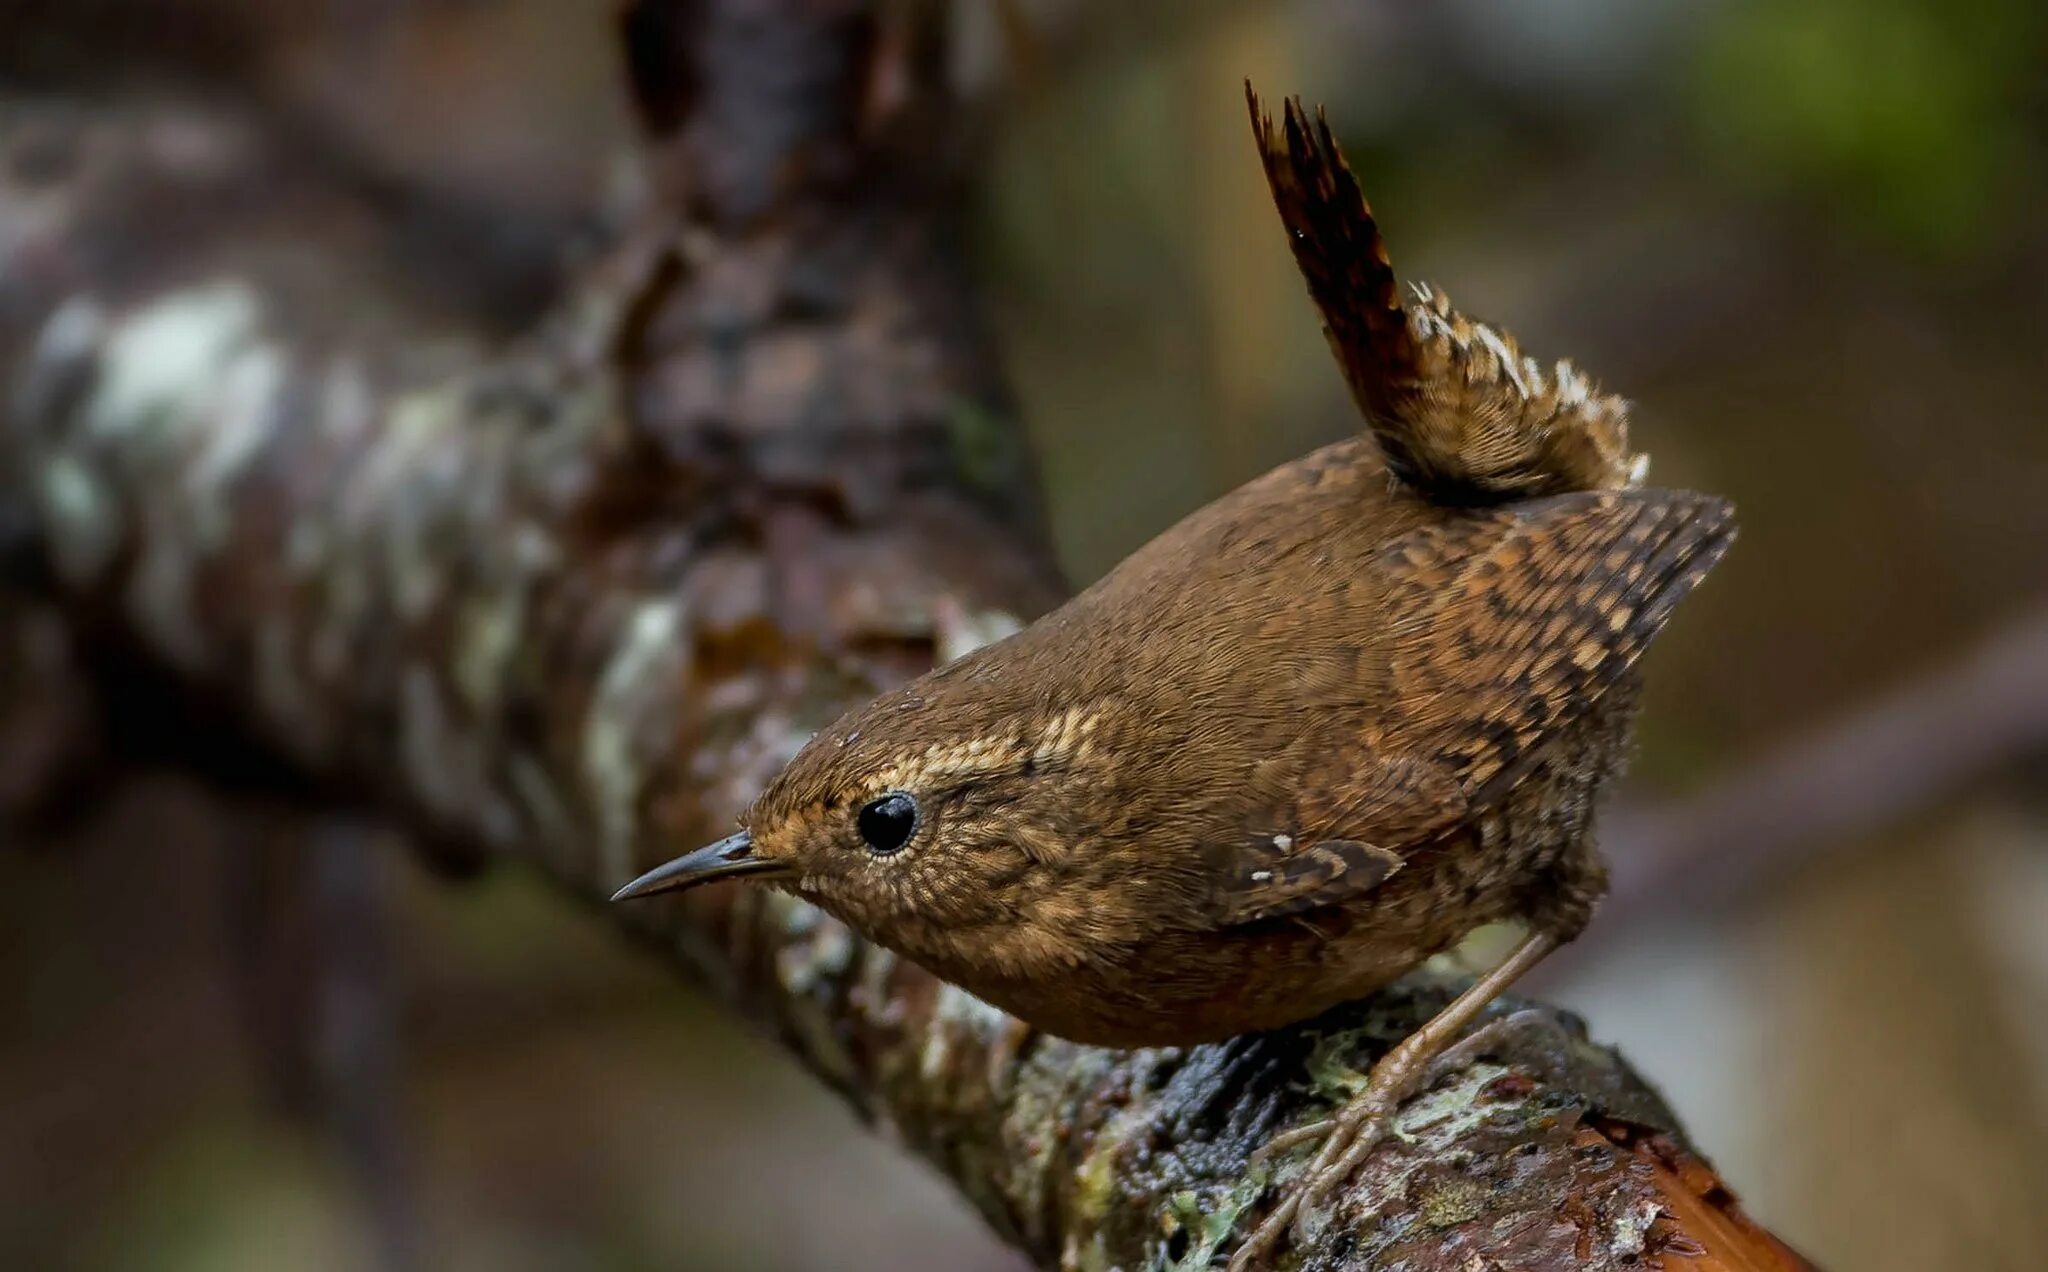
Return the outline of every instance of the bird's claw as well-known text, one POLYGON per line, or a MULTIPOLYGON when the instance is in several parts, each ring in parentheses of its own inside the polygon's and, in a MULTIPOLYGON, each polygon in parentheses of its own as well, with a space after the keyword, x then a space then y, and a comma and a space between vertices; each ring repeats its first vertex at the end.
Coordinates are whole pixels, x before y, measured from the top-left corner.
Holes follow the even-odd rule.
POLYGON ((1252 1272, 1268 1265, 1268 1257, 1286 1236, 1298 1229, 1305 1218, 1319 1209, 1325 1198, 1354 1173, 1391 1125, 1399 1092, 1380 1093, 1369 1088, 1331 1118, 1286 1132, 1264 1146, 1254 1158, 1259 1160, 1319 1137, 1323 1143, 1302 1179, 1283 1196, 1274 1209, 1236 1250, 1228 1266, 1230 1272, 1252 1272))

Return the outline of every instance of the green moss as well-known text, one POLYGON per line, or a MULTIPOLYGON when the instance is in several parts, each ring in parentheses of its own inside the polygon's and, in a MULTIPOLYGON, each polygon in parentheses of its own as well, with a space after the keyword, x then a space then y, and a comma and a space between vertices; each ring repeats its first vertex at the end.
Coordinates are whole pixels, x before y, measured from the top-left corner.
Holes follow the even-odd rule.
POLYGON ((1354 1029, 1325 1034, 1319 1038, 1306 1063, 1313 1094, 1334 1104, 1341 1104, 1366 1089, 1369 1083, 1369 1073, 1350 1064, 1351 1058, 1366 1050, 1364 1043, 1365 1031, 1354 1029))
POLYGON ((122 511, 95 473, 87 465, 70 456, 58 454, 45 466, 40 487, 41 511, 51 531, 51 541, 59 569, 66 579, 78 584, 92 583, 114 561, 126 528, 122 511))
POLYGON ((1168 1242, 1161 1255, 1169 1255, 1174 1246, 1173 1235, 1178 1232, 1187 1234, 1180 1258, 1161 1257, 1160 1267, 1166 1272, 1199 1272, 1210 1267, 1216 1254, 1235 1230, 1239 1217, 1265 1190, 1272 1172, 1262 1163, 1252 1167, 1217 1201, 1205 1207, 1201 1195, 1192 1189, 1174 1193, 1168 1200, 1168 1242))
POLYGON ((1472 1221, 1485 1213, 1489 1194, 1487 1189, 1477 1181, 1456 1177, 1432 1179, 1420 1191, 1418 1206, 1422 1222, 1434 1229, 1448 1228, 1472 1221))
POLYGON ((1126 1112, 1110 1118, 1094 1138, 1077 1174, 1074 1202, 1077 1217, 1087 1228, 1098 1233, 1117 1196, 1119 1177, 1117 1168, 1119 1151, 1128 1140, 1129 1132, 1136 1119, 1126 1112))

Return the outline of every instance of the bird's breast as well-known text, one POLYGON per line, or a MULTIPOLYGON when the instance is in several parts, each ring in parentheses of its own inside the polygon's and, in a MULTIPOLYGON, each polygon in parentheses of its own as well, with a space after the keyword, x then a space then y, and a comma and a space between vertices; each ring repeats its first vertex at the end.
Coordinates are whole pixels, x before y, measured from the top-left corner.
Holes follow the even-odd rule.
POLYGON ((1455 939, 1376 920, 1369 910, 1347 910, 1252 925, 1226 933, 1170 935, 1115 950, 1102 950, 1059 978, 967 977, 958 981, 972 993, 1050 1033, 1079 1042, 1120 1047, 1197 1044, 1286 1026, 1379 990, 1455 939))

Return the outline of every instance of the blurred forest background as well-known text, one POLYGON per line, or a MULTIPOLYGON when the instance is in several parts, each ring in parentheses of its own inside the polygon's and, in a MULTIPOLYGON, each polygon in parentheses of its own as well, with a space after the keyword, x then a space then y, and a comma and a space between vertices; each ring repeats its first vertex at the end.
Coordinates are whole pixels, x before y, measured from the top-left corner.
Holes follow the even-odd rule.
MULTIPOLYGON (((1388 232, 1397 266, 1631 397, 1654 480, 1732 495, 1745 525, 1738 548, 1651 655, 1639 761, 1611 822, 1618 898, 1539 991, 1571 1005, 1658 1082, 1755 1215, 1829 1268, 2037 1268, 2048 1245, 2048 767, 2048 448, 2040 343, 2048 322, 2048 10, 2033 0, 1489 0, 963 4, 962 73, 981 83, 993 123, 972 226, 985 289, 1043 466, 1064 561, 1085 582, 1189 508, 1354 424, 1276 224, 1244 125, 1241 79, 1324 103, 1388 232)), ((69 841, 0 853, 0 1263, 12 1268, 374 1268, 380 1232, 415 1232, 424 1267, 517 1269, 1021 1267, 922 1166, 861 1132, 831 1096, 580 912, 514 870, 449 887, 392 842, 349 920, 386 936, 351 984, 394 1017, 393 1048, 362 1083, 390 1106, 336 1118, 311 1107, 322 1051, 248 1045, 292 1011, 289 987, 245 959, 248 824, 228 829, 187 779, 168 773, 122 786, 69 841), (350 1159, 383 1163, 366 1199, 350 1159)), ((376 174, 365 199, 441 198, 512 210, 465 241, 473 262, 424 251, 407 267, 492 278, 507 333, 537 314, 571 244, 596 225, 633 145, 608 6, 593 0, 0 0, 0 77, 104 94, 243 93, 376 174)))

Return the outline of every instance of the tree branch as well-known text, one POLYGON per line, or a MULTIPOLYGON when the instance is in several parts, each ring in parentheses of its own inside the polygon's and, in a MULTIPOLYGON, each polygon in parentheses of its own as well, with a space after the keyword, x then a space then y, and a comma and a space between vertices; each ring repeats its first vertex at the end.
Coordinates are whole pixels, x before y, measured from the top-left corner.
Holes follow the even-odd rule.
MULTIPOLYGON (((143 651, 167 678, 336 789, 369 794, 420 831, 490 859, 520 857, 592 899, 682 846, 712 837, 815 727, 968 641, 1027 619, 1059 598, 1027 458, 964 278, 953 231, 960 153, 927 6, 836 0, 642 0, 624 20, 635 91, 654 135, 652 206, 539 332, 495 356, 376 259, 376 227, 239 121, 163 107, 129 117, 52 102, 8 101, 0 122, 0 496, 24 506, 74 616, 143 651)), ((1303 1156, 1254 1163, 1267 1137, 1325 1113, 1375 1054, 1433 1012, 1449 990, 1430 975, 1305 1028, 1189 1050, 1107 1052, 1039 1036, 784 896, 719 891, 613 913, 765 1025, 865 1115, 936 1162, 1004 1235, 1048 1267, 1200 1267, 1250 1229, 1267 1183, 1298 1173, 1303 1156)), ((1299 1252, 1315 1267, 1625 1267, 1657 1254, 1705 1269, 1798 1266, 1740 1214, 1646 1086, 1570 1021, 1498 1063, 1476 1063, 1409 1106, 1405 1140, 1379 1151, 1299 1252)))

